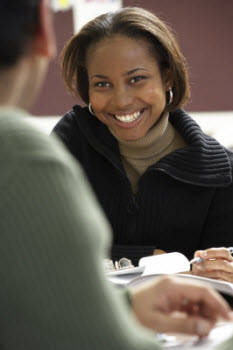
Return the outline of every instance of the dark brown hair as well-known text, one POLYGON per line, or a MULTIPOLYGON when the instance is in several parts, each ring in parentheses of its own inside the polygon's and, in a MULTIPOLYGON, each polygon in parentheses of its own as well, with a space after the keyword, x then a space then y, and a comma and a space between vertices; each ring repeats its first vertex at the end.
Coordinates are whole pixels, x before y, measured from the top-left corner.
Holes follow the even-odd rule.
POLYGON ((141 8, 133 7, 125 7, 116 12, 104 14, 87 23, 81 30, 68 41, 61 54, 62 62, 62 73, 65 84, 69 92, 73 95, 79 95, 87 105, 89 102, 89 87, 88 76, 86 66, 86 55, 89 47, 96 44, 102 40, 112 37, 118 34, 124 35, 131 38, 139 38, 144 39, 153 46, 153 53, 159 65, 162 78, 166 70, 170 69, 173 82, 172 88, 174 96, 172 103, 167 106, 166 111, 173 111, 182 106, 183 106, 189 96, 189 86, 188 77, 185 59, 181 53, 177 42, 172 32, 166 24, 156 16, 150 12, 141 8))
POLYGON ((10 0, 0 0, 0 69, 4 68, 9 67, 15 64, 20 57, 27 51, 29 42, 35 34, 38 26, 38 17, 39 5, 41 0, 18 0, 14 1, 10 0))

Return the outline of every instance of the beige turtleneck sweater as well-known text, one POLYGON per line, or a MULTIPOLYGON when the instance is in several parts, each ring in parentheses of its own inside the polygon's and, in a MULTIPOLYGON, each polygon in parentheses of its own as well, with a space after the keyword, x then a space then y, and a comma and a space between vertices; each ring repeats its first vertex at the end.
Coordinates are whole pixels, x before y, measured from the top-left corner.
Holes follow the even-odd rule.
POLYGON ((134 194, 137 189, 138 180, 148 167, 158 162, 161 158, 177 149, 187 147, 187 144, 182 137, 176 130, 168 120, 169 114, 167 113, 162 116, 158 123, 154 126, 140 139, 127 141, 119 139, 115 132, 111 128, 110 130, 113 135, 118 141, 119 148, 123 165, 131 183, 134 194))

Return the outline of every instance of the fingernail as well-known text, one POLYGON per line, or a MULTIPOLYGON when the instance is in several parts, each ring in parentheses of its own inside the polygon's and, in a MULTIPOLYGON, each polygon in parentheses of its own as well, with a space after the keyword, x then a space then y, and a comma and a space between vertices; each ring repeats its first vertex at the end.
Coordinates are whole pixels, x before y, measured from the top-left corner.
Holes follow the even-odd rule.
POLYGON ((196 331, 199 336, 204 336, 208 335, 211 329, 211 324, 210 326, 209 322, 202 320, 198 320, 196 326, 196 331))
POLYGON ((202 256, 200 257, 207 258, 208 255, 206 251, 202 252, 200 255, 202 256))

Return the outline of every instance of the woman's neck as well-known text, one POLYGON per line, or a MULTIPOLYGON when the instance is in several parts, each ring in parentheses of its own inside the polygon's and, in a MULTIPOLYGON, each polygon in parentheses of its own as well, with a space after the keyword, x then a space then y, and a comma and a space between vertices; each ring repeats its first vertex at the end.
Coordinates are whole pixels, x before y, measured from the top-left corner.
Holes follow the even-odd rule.
POLYGON ((119 139, 114 131, 110 129, 110 130, 114 137, 118 139, 118 140, 119 146, 120 147, 121 155, 128 157, 138 158, 142 159, 143 158, 147 158, 156 153, 160 153, 164 150, 174 137, 174 131, 168 121, 169 115, 168 113, 163 114, 159 121, 141 138, 137 140, 131 140, 127 141, 119 139))

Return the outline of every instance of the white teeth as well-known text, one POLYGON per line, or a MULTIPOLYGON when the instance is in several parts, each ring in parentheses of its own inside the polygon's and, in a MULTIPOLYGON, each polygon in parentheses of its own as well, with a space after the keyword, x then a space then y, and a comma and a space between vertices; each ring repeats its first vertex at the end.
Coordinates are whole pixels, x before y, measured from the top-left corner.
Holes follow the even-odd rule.
POLYGON ((115 115, 116 119, 117 119, 123 122, 131 122, 137 119, 141 114, 141 112, 139 111, 137 112, 135 112, 129 115, 115 115))

